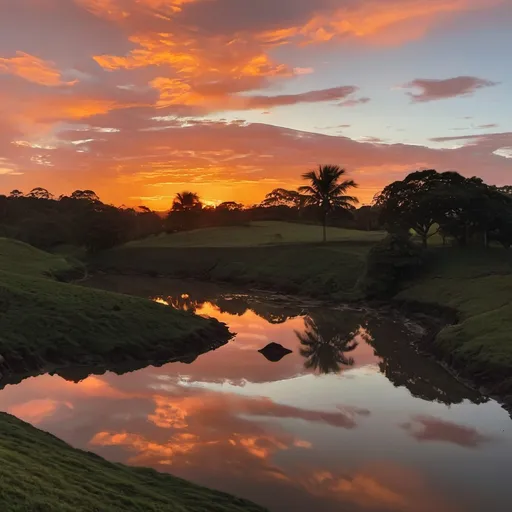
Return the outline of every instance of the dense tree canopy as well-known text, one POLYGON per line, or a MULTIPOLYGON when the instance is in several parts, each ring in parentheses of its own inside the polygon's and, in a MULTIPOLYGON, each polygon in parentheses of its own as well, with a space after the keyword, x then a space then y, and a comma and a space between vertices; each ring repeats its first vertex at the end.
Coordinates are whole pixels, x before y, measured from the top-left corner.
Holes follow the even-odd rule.
POLYGON ((404 180, 392 182, 375 198, 375 207, 379 210, 381 221, 390 232, 407 232, 412 229, 421 238, 423 245, 427 247, 428 239, 439 232, 444 238, 449 237, 454 239, 461 245, 467 245, 471 240, 480 239, 486 245, 492 240, 496 240, 508 247, 512 242, 510 235, 512 228, 512 196, 507 193, 508 187, 498 188, 487 185, 479 177, 466 178, 455 172, 439 173, 433 169, 411 173, 404 180))

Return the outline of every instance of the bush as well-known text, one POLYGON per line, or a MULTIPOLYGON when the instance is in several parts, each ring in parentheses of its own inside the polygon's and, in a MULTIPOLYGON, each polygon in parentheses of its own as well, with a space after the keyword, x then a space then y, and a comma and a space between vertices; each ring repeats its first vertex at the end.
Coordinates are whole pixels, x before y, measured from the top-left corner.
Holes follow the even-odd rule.
POLYGON ((402 233, 392 233, 372 248, 367 256, 366 269, 360 283, 364 295, 368 298, 385 298, 394 295, 398 290, 401 281, 411 277, 419 272, 424 262, 424 250, 418 245, 412 242, 410 236, 402 233))

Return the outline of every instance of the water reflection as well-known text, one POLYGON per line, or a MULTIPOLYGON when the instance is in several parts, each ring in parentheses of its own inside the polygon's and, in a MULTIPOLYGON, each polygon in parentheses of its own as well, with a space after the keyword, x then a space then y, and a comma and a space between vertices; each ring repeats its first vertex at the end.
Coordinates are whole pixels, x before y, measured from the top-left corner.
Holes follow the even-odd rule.
POLYGON ((451 378, 436 365, 421 365, 415 352, 407 344, 414 336, 399 319, 383 318, 370 312, 319 308, 314 304, 283 304, 278 298, 269 302, 235 293, 216 294, 214 287, 195 293, 192 284, 149 280, 153 288, 131 278, 116 288, 134 293, 132 286, 148 287, 148 296, 181 297, 174 304, 186 304, 200 314, 217 317, 238 334, 228 345, 197 358, 192 364, 174 363, 118 375, 90 376, 75 384, 58 376, 43 375, 4 389, 0 394, 0 408, 31 422, 78 447, 93 451, 110 460, 150 467, 255 500, 275 512, 321 510, 325 512, 478 512, 482 510, 505 510, 512 497, 508 480, 511 469, 512 430, 508 415, 494 401, 485 402, 451 378), (257 351, 273 340, 294 351, 277 363, 270 363, 257 351))
MULTIPOLYGON (((214 368, 204 368, 200 360, 194 364, 199 364, 201 373, 211 375, 218 373, 218 381, 241 382, 245 381, 258 382, 268 376, 268 380, 292 378, 304 373, 315 372, 322 374, 338 373, 354 365, 353 351, 358 350, 357 365, 374 364, 396 387, 405 387, 413 396, 430 401, 436 401, 449 405, 469 400, 474 403, 484 403, 487 399, 475 391, 457 382, 433 360, 418 354, 413 345, 417 333, 408 329, 400 317, 394 318, 388 312, 385 316, 362 310, 325 310, 313 301, 305 303, 267 295, 264 299, 257 295, 238 292, 212 283, 131 277, 102 276, 91 281, 91 285, 119 292, 152 297, 173 307, 217 318, 229 324, 232 331, 245 336, 249 335, 256 341, 250 346, 257 351, 270 341, 277 341, 287 348, 293 348, 297 340, 290 341, 288 345, 279 339, 259 337, 257 332, 245 333, 246 327, 238 325, 231 317, 246 317, 251 330, 250 319, 256 316, 277 327, 286 323, 295 328, 300 344, 297 351, 279 362, 279 366, 271 369, 255 362, 250 365, 243 361, 239 352, 229 345, 222 352, 226 356, 216 358, 214 368)), ((288 340, 290 329, 276 330, 275 336, 288 340)))
POLYGON ((319 318, 317 315, 315 319, 308 315, 304 320, 305 326, 304 332, 295 332, 301 344, 300 353, 306 360, 304 364, 306 369, 312 369, 322 374, 337 373, 341 372, 342 366, 349 367, 354 365, 354 361, 353 357, 347 357, 346 354, 354 351, 358 347, 358 342, 355 338, 360 331, 360 326, 354 326, 348 327, 336 325, 338 323, 319 318))

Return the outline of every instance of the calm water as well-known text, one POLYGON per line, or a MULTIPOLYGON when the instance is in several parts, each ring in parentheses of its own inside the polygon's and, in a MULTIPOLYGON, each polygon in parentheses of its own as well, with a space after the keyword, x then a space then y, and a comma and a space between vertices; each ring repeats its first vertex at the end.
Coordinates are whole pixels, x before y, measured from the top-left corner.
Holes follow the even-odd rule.
POLYGON ((112 373, 89 377, 77 383, 46 374, 0 390, 0 408, 60 437, 73 445, 96 453, 110 460, 151 467, 251 499, 275 511, 309 511, 496 512, 512 510, 512 422, 506 410, 460 385, 428 359, 419 356, 407 345, 418 333, 400 319, 380 316, 372 312, 325 308, 224 292, 214 287, 177 281, 105 278, 95 285, 158 298, 161 302, 218 318, 238 334, 228 345, 200 357, 190 364, 177 363, 147 368, 120 376, 112 373), (273 340, 294 351, 277 362, 269 362, 258 350, 273 340))

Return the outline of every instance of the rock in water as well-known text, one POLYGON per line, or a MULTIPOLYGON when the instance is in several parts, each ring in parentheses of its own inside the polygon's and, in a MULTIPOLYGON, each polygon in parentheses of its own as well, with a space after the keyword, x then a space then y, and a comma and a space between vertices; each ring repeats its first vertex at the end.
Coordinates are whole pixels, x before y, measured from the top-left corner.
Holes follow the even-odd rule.
POLYGON ((272 362, 277 362, 281 360, 285 356, 293 352, 288 349, 277 343, 272 342, 262 349, 258 351, 264 355, 266 359, 272 362))

